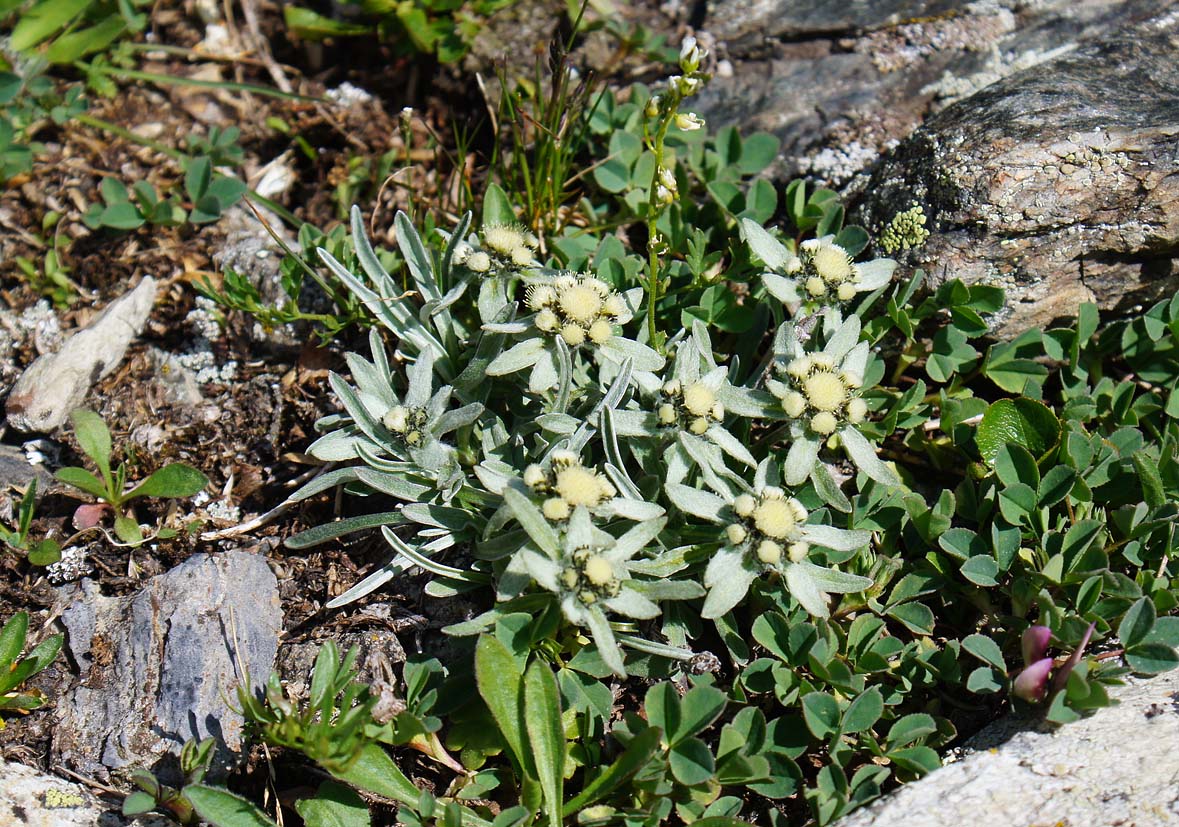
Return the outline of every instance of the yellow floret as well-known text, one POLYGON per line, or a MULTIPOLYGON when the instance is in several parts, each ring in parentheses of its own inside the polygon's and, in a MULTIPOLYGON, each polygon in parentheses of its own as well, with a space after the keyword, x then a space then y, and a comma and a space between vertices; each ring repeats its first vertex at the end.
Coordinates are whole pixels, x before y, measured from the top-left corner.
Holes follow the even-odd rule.
POLYGON ((761 533, 769 537, 781 539, 789 536, 793 531, 796 524, 793 510, 785 500, 776 499, 764 500, 757 505, 753 513, 754 524, 761 533))
POLYGON ((602 587, 614 581, 614 572, 610 562, 600 555, 591 555, 584 563, 584 572, 587 580, 595 586, 602 587))
POLYGON ((690 432, 698 436, 702 435, 707 432, 709 425, 708 420, 702 417, 698 417, 693 419, 689 426, 690 432))
POLYGON ((483 229, 482 238, 484 246, 504 255, 510 255, 515 249, 524 245, 523 233, 517 228, 504 224, 492 224, 483 229))
POLYGON ((542 505, 542 512, 546 519, 555 522, 562 521, 568 519, 571 513, 571 509, 570 504, 560 497, 554 497, 544 501, 542 505))
POLYGON ((565 343, 571 347, 575 347, 581 344, 585 341, 586 336, 584 328, 576 324, 568 323, 561 328, 561 336, 565 343))
POLYGON ((466 262, 466 267, 472 271, 479 273, 487 272, 490 268, 491 264, 490 256, 485 252, 479 251, 470 255, 466 262))
POLYGON ((847 390, 841 378, 832 372, 823 371, 814 373, 803 382, 803 389, 810 406, 819 411, 833 412, 839 410, 847 400, 847 390))
POLYGON ((675 407, 669 403, 665 403, 657 408, 657 416, 658 420, 661 425, 671 425, 675 423, 677 418, 675 407))
POLYGON ((558 304, 562 312, 567 318, 579 323, 587 324, 596 319, 602 309, 602 299, 598 292, 590 286, 579 284, 558 293, 558 304))
POLYGON ((788 548, 788 554, 790 561, 796 563, 804 561, 809 553, 809 545, 804 542, 794 542, 788 548))
POLYGON ((546 479, 546 475, 543 469, 538 464, 531 464, 525 470, 523 477, 524 483, 530 488, 536 488, 544 483, 546 479))
POLYGON ((596 344, 603 344, 609 340, 613 334, 613 330, 610 324, 604 319, 600 318, 591 324, 588 331, 588 335, 591 341, 596 344))
POLYGON ((624 299, 619 294, 611 294, 606 299, 603 308, 603 312, 613 318, 618 318, 625 314, 627 309, 624 299))
POLYGON ((692 414, 696 416, 707 416, 716 400, 715 393, 703 383, 699 382, 690 385, 684 389, 683 400, 685 408, 692 414))
POLYGON ((786 414, 792 418, 797 418, 804 412, 806 405, 806 400, 799 392, 791 391, 786 394, 782 400, 782 406, 786 414))
POLYGON ((757 503, 754 497, 748 494, 740 494, 734 501, 733 507, 738 516, 743 518, 747 518, 753 514, 757 503))
POLYGON ((537 311, 553 303, 556 298, 556 292, 550 285, 544 284, 531 286, 527 292, 527 301, 529 309, 537 311))
POLYGON ((863 399, 855 398, 849 401, 847 408, 847 415, 848 421, 854 424, 858 424, 865 419, 867 412, 867 404, 863 399))
POLYGON ((827 284, 823 279, 817 276, 812 276, 805 281, 804 286, 807 292, 814 297, 818 297, 824 295, 827 291, 827 284))
POLYGON ((603 482, 594 471, 579 465, 573 465, 559 471, 556 476, 555 491, 571 507, 581 506, 594 507, 606 499, 603 482))
POLYGON ((792 360, 786 367, 786 373, 792 376, 799 378, 805 377, 810 371, 813 364, 812 358, 803 356, 792 360))
POLYGON ((780 562, 782 554, 782 548, 780 544, 769 540, 763 540, 757 547, 756 553, 759 560, 763 563, 769 565, 774 565, 780 562))
POLYGON ((726 534, 729 544, 735 546, 739 545, 744 542, 748 537, 748 531, 744 526, 738 523, 731 523, 726 528, 726 534))
POLYGON ((811 419, 810 426, 815 433, 823 435, 828 435, 833 433, 837 426, 837 421, 833 414, 827 411, 823 411, 818 413, 811 419))
POLYGON ((522 267, 532 263, 533 258, 532 251, 526 247, 520 246, 511 251, 511 260, 513 264, 522 267))
POLYGON ((383 418, 383 424, 388 430, 399 433, 404 433, 408 426, 408 410, 403 406, 398 405, 390 409, 383 418))
POLYGON ((841 247, 833 243, 820 245, 813 251, 811 263, 815 270, 822 279, 829 283, 841 283, 849 279, 853 272, 851 261, 846 251, 841 247))
POLYGON ((855 297, 857 291, 853 283, 849 282, 844 283, 839 285, 837 289, 837 296, 840 301, 849 301, 855 297))
POLYGON ((535 318, 534 323, 538 329, 544 332, 549 333, 555 332, 560 326, 560 320, 553 311, 546 308, 539 311, 535 318))

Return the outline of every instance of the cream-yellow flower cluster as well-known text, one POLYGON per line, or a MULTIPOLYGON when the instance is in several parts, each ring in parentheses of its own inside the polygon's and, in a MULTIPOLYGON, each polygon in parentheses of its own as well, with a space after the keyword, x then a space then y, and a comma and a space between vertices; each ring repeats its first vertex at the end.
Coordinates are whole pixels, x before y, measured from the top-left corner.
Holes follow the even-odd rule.
POLYGON ((806 559, 810 547, 801 537, 801 529, 806 523, 808 512, 796 498, 787 497, 782 489, 775 487, 766 487, 756 495, 743 493, 734 500, 733 509, 739 520, 726 526, 726 536, 731 546, 738 547, 747 543, 759 562, 768 565, 775 565, 781 562, 784 554, 794 563, 806 559))
POLYGON ((426 434, 425 429, 428 417, 427 412, 424 408, 398 405, 390 409, 382 419, 382 424, 391 432, 411 448, 420 447, 426 440, 426 434))
POLYGON ((481 249, 477 250, 464 243, 456 251, 454 261, 475 273, 487 274, 505 270, 517 270, 535 264, 535 256, 539 246, 539 239, 520 224, 489 224, 481 230, 481 249))
POLYGON ((800 248, 800 257, 794 261, 798 270, 796 274, 803 288, 812 298, 819 299, 834 297, 841 301, 850 301, 856 294, 860 278, 859 269, 845 249, 828 238, 804 240, 800 248))
POLYGON ((553 454, 548 470, 537 464, 529 465, 524 472, 524 482, 532 491, 548 497, 542 503, 541 510, 545 517, 552 522, 560 522, 568 519, 576 507, 581 506, 592 509, 613 498, 617 492, 613 485, 604 477, 594 470, 583 466, 576 454, 566 451, 558 451, 553 454))
POLYGON ((535 312, 534 325, 542 332, 549 335, 559 335, 569 347, 577 347, 588 341, 596 345, 602 345, 614 335, 613 325, 626 313, 625 301, 603 281, 591 276, 563 273, 550 281, 530 286, 527 293, 528 308, 535 312))
POLYGON ((862 378, 850 372, 838 369, 833 358, 822 352, 796 358, 787 364, 784 371, 784 378, 791 388, 782 397, 782 406, 787 415, 793 418, 808 418, 810 429, 823 437, 832 434, 843 420, 857 425, 865 419, 868 405, 855 394, 862 384, 862 378))
POLYGON ((677 426, 686 421, 686 426, 691 433, 702 436, 713 423, 722 423, 725 415, 723 404, 718 400, 715 392, 706 383, 698 381, 685 385, 676 378, 665 383, 660 389, 661 401, 657 407, 656 414, 659 425, 663 427, 677 426))
POLYGON ((604 556, 589 549, 576 549, 571 556, 571 565, 566 566, 561 574, 561 584, 575 595, 583 605, 590 605, 601 599, 617 597, 621 590, 622 583, 617 575, 611 562, 604 556))

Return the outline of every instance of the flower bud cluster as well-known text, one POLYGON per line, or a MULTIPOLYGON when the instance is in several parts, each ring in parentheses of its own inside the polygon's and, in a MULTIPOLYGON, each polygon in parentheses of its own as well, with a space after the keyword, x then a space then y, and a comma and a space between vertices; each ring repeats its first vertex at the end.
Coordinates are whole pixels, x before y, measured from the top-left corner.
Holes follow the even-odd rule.
POLYGON ((828 238, 804 240, 800 248, 800 257, 791 261, 792 271, 788 274, 796 276, 800 285, 812 299, 847 302, 855 297, 860 279, 859 269, 845 249, 828 238))
POLYGON ((621 590, 622 583, 609 559, 587 548, 579 548, 574 551, 560 576, 562 585, 575 595, 583 605, 591 605, 599 600, 617 597, 621 590))
POLYGON ((420 447, 426 440, 427 411, 423 408, 398 405, 390 409, 382 418, 382 423, 386 428, 403 442, 410 447, 420 447))
POLYGON ((805 525, 809 513, 796 498, 786 496, 782 488, 766 487, 756 494, 741 494, 734 500, 733 507, 737 520, 726 527, 726 537, 730 546, 737 547, 744 546, 760 563, 772 566, 780 563, 784 555, 792 562, 802 562, 809 553, 809 545, 801 537, 800 529, 805 525))
POLYGON ((658 175, 656 185, 656 199, 662 203, 667 204, 673 203, 678 193, 678 185, 674 174, 674 170, 666 166, 661 166, 658 171, 658 175))
POLYGON ((577 455, 569 451, 558 451, 553 454, 550 466, 547 470, 535 463, 526 468, 523 477, 525 485, 538 494, 546 496, 541 509, 545 517, 552 522, 560 522, 568 519, 576 507, 581 506, 592 509, 613 498, 617 492, 613 485, 599 473, 582 465, 577 455))
POLYGON ((862 384, 862 377, 838 368, 833 358, 823 352, 797 357, 779 370, 787 388, 781 395, 782 407, 788 416, 795 419, 808 419, 811 431, 823 437, 833 434, 841 421, 858 424, 866 418, 867 404, 856 393, 862 384))
POLYGON ((528 308, 535 312, 534 324, 542 332, 549 335, 560 335, 569 347, 576 347, 588 341, 599 346, 614 336, 613 326, 625 313, 627 308, 622 297, 611 289, 606 283, 594 277, 565 273, 550 281, 529 286, 527 293, 528 308))
POLYGON ((482 229, 480 248, 475 248, 464 242, 458 245, 453 259, 455 263, 463 266, 475 273, 486 274, 518 270, 535 264, 535 255, 539 245, 537 237, 521 225, 513 224, 489 224, 482 229))
POLYGON ((657 421, 660 427, 686 427, 692 434, 703 435, 713 423, 722 423, 725 413, 723 404, 717 399, 716 393, 703 382, 694 382, 685 386, 677 379, 672 379, 664 384, 659 391, 660 401, 656 410, 657 421))

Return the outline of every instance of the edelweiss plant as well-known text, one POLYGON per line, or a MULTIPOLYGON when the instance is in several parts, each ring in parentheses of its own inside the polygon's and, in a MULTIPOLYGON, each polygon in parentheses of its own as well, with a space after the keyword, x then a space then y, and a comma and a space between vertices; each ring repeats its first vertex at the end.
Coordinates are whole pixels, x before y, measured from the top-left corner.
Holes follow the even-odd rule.
POLYGON ((759 466, 753 488, 729 498, 677 483, 667 485, 668 496, 681 511, 724 526, 723 545, 710 559, 704 574, 704 586, 709 590, 700 614, 706 618, 718 618, 730 611, 745 597, 753 581, 765 573, 781 577, 790 594, 811 614, 820 617, 828 617, 827 594, 863 591, 873 582, 868 578, 818 566, 808 561, 813 546, 832 550, 851 551, 866 546, 871 536, 869 532, 844 530, 824 525, 808 524, 809 512, 797 498, 788 496, 779 486, 769 483, 776 471, 766 460, 759 466))

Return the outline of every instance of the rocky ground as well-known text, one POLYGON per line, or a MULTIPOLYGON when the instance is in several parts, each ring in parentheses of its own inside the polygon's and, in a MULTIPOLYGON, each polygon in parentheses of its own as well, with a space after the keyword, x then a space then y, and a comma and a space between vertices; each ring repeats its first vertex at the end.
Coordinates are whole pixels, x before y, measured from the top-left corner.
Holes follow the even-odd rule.
MULTIPOLYGON (((381 591, 344 613, 321 609, 381 558, 377 544, 363 540, 294 552, 281 548, 282 538, 339 513, 327 494, 235 531, 234 526, 270 512, 315 467, 304 454, 315 419, 331 410, 326 371, 341 368, 345 340, 320 348, 308 328, 267 328, 234 316, 223 328, 191 284, 233 266, 275 296, 280 253, 253 212, 238 207, 214 225, 117 234, 91 231, 78 220, 104 174, 165 183, 179 175, 166 154, 74 123, 42 135, 48 150, 32 174, 0 195, 0 390, 8 399, 0 449, 0 518, 10 520, 14 491, 38 478, 42 494, 33 533, 68 537, 79 496, 52 484, 46 471, 81 460, 65 419, 79 403, 101 412, 136 479, 173 460, 197 465, 212 481, 207 493, 169 512, 148 504, 140 521, 197 530, 131 550, 101 540, 80 542, 50 571, 29 567, 18 555, 0 554, 0 618, 24 607, 35 612, 42 635, 57 627, 67 632, 66 656, 36 681, 55 701, 51 710, 12 722, 0 738, 0 759, 10 762, 0 801, 0 822, 16 813, 24 785, 77 797, 122 788, 120 769, 161 763, 185 738, 215 734, 223 741, 223 766, 240 745, 240 718, 225 707, 227 689, 247 674, 257 684, 278 664, 290 681, 303 681, 317 641, 332 637, 395 661, 423 647, 444 622, 411 584, 381 591), (64 240, 74 299, 55 308, 15 264, 17 257, 37 259, 64 240), (89 792, 42 779, 13 764, 64 773, 89 783, 89 792), (50 211, 62 214, 55 237, 40 230, 50 211)), ((932 234, 921 251, 898 253, 933 275, 1002 284, 1013 301, 1000 331, 1009 335, 1072 313, 1082 300, 1122 312, 1173 293, 1179 285, 1179 3, 1157 0, 1012 2, 713 0, 698 5, 628 6, 624 13, 678 39, 691 28, 717 55, 716 77, 699 102, 710 124, 774 131, 784 144, 773 174, 782 181, 799 174, 840 189, 857 207, 861 222, 881 233, 904 208, 922 206, 932 234)), ((314 47, 274 37, 274 63, 179 10, 158 13, 160 42, 199 48, 199 58, 155 56, 154 72, 272 84, 274 66, 294 88, 327 101, 284 100, 195 87, 130 84, 91 111, 143 137, 166 142, 215 126, 239 125, 250 181, 301 219, 327 229, 356 201, 379 229, 405 201, 407 189, 386 186, 372 158, 451 142, 450 121, 476 122, 486 109, 472 75, 494 54, 530 55, 551 35, 552 8, 526 2, 493 23, 463 71, 413 65, 375 45, 314 47), (407 148, 396 114, 408 105, 418 112, 407 148), (286 136, 265 126, 268 118, 291 126, 286 136), (316 148, 312 158, 291 135, 316 148)), ((470 159, 425 152, 411 184, 415 197, 446 205, 456 178, 483 175, 479 132, 470 159)), ((649 76, 651 63, 591 38, 580 53, 623 83, 649 76)), ((278 24, 273 7, 262 23, 273 34, 278 24)), ((65 815, 25 823, 70 824, 65 815)))

